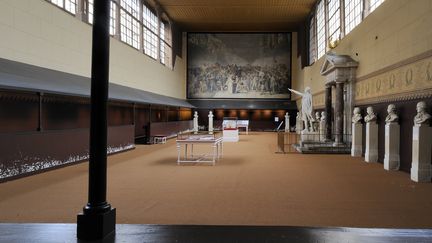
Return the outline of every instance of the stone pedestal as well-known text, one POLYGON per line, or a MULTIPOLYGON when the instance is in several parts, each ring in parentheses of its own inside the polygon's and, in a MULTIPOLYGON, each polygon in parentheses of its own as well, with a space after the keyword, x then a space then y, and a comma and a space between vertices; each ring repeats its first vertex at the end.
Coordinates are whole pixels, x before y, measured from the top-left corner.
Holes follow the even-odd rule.
POLYGON ((384 169, 387 170, 399 170, 400 164, 400 155, 399 151, 400 137, 400 128, 399 124, 395 123, 387 123, 385 126, 385 148, 384 165, 384 169))
POLYGON ((378 160, 378 126, 376 123, 372 122, 368 122, 366 125, 366 142, 365 157, 365 161, 368 162, 377 162, 378 160))
POLYGON ((418 182, 431 182, 432 169, 431 167, 431 163, 432 131, 432 127, 425 125, 415 126, 413 128, 412 158, 411 175, 411 180, 418 182))
POLYGON ((320 142, 321 141, 325 141, 326 139, 326 120, 321 120, 319 124, 320 142))
POLYGON ((319 132, 313 132, 305 131, 301 131, 301 142, 319 142, 320 136, 319 132))
POLYGON ((356 157, 361 157, 362 155, 363 150, 362 143, 362 134, 363 124, 359 123, 353 123, 352 126, 352 141, 351 156, 356 157))

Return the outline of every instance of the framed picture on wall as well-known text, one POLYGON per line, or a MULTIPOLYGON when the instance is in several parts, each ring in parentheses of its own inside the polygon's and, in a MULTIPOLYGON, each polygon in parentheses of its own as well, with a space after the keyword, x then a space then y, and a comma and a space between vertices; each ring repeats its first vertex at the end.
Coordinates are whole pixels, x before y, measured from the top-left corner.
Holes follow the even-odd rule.
POLYGON ((290 99, 290 94, 288 90, 291 86, 291 33, 283 32, 279 33, 188 33, 187 40, 187 98, 192 99, 290 99))

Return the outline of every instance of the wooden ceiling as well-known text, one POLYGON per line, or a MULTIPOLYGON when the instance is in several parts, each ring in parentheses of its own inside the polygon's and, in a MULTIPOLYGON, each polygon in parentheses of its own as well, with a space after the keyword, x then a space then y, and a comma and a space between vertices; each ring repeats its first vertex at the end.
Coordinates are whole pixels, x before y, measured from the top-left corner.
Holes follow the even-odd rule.
POLYGON ((164 9, 171 19, 185 31, 288 31, 297 29, 299 24, 306 19, 316 1, 317 0, 158 0, 160 6, 164 9))

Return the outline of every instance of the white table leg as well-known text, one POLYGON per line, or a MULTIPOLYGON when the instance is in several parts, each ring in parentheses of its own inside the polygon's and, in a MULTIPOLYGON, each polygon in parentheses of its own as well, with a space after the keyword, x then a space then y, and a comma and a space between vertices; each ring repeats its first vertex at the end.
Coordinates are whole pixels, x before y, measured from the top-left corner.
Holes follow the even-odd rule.
POLYGON ((217 148, 216 144, 213 144, 213 162, 212 160, 213 164, 214 167, 216 159, 217 151, 216 153, 217 148))
POLYGON ((177 165, 181 164, 180 163, 180 158, 181 146, 178 142, 177 144, 178 156, 177 165))
POLYGON ((191 147, 191 155, 190 153, 192 159, 194 156, 194 145, 192 142, 191 147))

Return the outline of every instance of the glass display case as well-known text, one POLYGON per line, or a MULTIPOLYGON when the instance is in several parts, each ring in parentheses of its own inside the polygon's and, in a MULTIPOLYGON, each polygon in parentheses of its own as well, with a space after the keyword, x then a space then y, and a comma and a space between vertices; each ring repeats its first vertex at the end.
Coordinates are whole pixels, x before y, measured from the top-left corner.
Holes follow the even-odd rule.
POLYGON ((222 129, 225 130, 236 130, 238 129, 237 122, 237 117, 225 117, 223 118, 222 129))
POLYGON ((223 135, 219 132, 213 132, 211 135, 209 132, 205 131, 201 131, 197 133, 192 132, 182 133, 181 133, 177 135, 177 140, 192 141, 207 141, 216 140, 222 136, 223 135))

